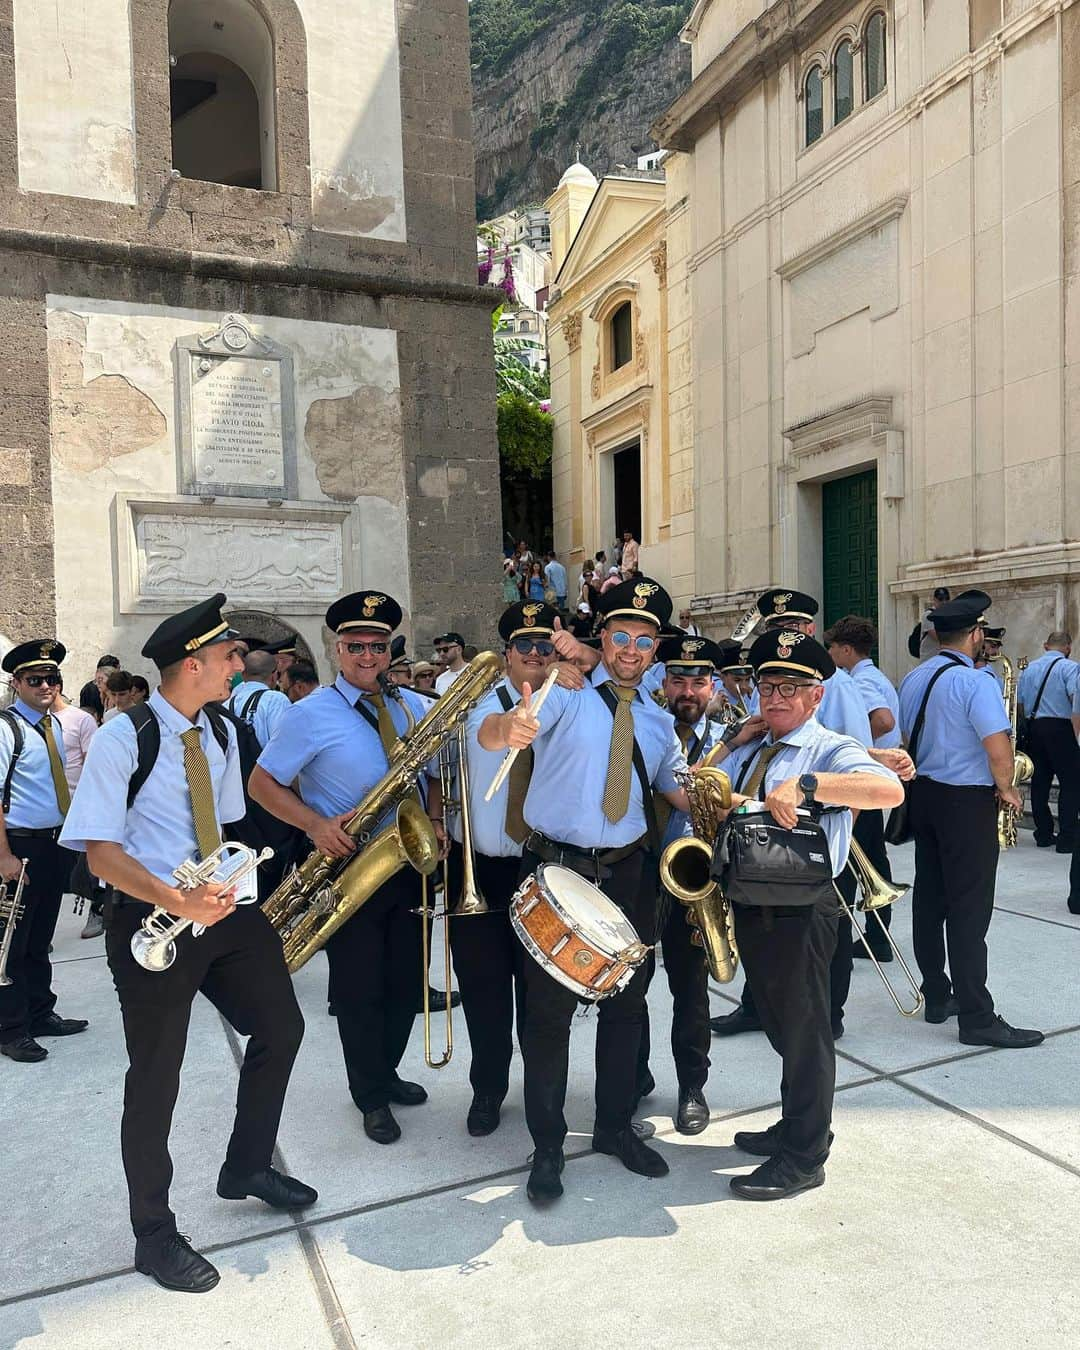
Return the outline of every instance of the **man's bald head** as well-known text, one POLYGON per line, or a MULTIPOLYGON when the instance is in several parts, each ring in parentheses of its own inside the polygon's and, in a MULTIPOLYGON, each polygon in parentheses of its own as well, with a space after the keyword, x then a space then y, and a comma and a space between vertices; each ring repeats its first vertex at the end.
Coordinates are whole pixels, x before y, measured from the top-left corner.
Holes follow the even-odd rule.
POLYGON ((249 653, 245 659, 244 664, 245 676, 250 679, 265 681, 271 678, 276 668, 276 658, 274 654, 263 650, 256 650, 249 653))

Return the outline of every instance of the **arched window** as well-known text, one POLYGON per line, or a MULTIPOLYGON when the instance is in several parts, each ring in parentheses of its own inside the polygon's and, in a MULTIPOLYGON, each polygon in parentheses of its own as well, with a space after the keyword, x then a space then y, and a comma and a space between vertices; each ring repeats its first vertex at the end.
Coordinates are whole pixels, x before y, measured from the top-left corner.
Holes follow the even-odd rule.
POLYGON ((884 13, 876 12, 869 19, 866 25, 863 42, 865 100, 869 101, 875 97, 885 88, 887 80, 886 55, 886 22, 884 13))
POLYGON ((837 48, 833 62, 833 98, 834 102, 833 117, 834 125, 840 123, 850 115, 854 106, 854 82, 853 53, 850 41, 844 41, 837 48))
POLYGON ((822 136, 823 130, 823 89, 821 67, 814 65, 807 73, 804 83, 805 127, 805 142, 808 147, 822 136))
POLYGON ((271 190, 277 189, 273 39, 265 21, 249 0, 217 0, 212 6, 201 0, 173 0, 169 10, 170 78, 173 166, 184 177, 234 186, 271 190))
POLYGON ((633 352, 632 321, 632 307, 630 302, 625 302, 613 312, 610 322, 611 344, 611 370, 617 370, 626 365, 632 360, 633 352))

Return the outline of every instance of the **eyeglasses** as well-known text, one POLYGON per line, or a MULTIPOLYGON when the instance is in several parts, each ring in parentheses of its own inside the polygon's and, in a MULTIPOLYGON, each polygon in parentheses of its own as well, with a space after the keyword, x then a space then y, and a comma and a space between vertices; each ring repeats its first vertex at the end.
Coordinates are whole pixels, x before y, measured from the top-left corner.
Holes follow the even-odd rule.
POLYGON ((616 630, 608 632, 612 643, 616 648, 626 650, 632 643, 638 652, 644 653, 653 650, 657 641, 655 637, 640 635, 633 637, 627 632, 623 630, 616 630))
POLYGON ((527 637, 518 637, 512 640, 511 646, 520 656, 527 656, 534 650, 542 657, 551 656, 555 650, 552 641, 534 639, 527 637))
POLYGON ((33 688, 37 688, 43 685, 58 686, 62 683, 62 677, 58 674, 40 674, 30 675, 23 677, 27 685, 33 688))
POLYGON ((777 694, 784 699, 792 699, 798 690, 814 688, 814 682, 787 682, 775 683, 771 681, 756 681, 756 687, 761 698, 770 698, 777 694))
POLYGON ((370 652, 373 655, 383 655, 389 650, 389 643, 382 641, 362 642, 350 641, 344 643, 344 648, 350 655, 362 655, 370 652))

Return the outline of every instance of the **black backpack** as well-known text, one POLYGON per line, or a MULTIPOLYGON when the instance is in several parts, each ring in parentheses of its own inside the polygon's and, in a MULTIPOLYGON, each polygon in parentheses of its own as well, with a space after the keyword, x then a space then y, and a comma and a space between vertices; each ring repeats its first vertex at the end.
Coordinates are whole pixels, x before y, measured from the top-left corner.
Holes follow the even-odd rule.
POLYGON ((0 719, 11 728, 14 741, 12 754, 0 794, 0 804, 6 817, 10 809, 11 787, 16 764, 25 744, 25 737, 22 717, 6 708, 0 711, 0 719))

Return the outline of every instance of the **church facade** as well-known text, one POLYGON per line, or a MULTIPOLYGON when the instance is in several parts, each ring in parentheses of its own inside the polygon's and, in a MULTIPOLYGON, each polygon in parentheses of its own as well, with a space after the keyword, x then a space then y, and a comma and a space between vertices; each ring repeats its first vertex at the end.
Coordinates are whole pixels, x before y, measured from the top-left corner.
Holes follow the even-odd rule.
POLYGON ((143 639, 165 614, 222 589, 235 625, 257 637, 295 635, 325 665, 324 608, 344 590, 383 589, 401 600, 420 644, 448 626, 482 637, 498 602, 490 564, 500 550, 490 295, 476 285, 473 160, 466 4, 381 0, 71 0, 0 0, 0 304, 4 317, 0 434, 0 636, 8 642, 55 631, 82 673, 101 651, 115 651, 135 670, 143 639))

